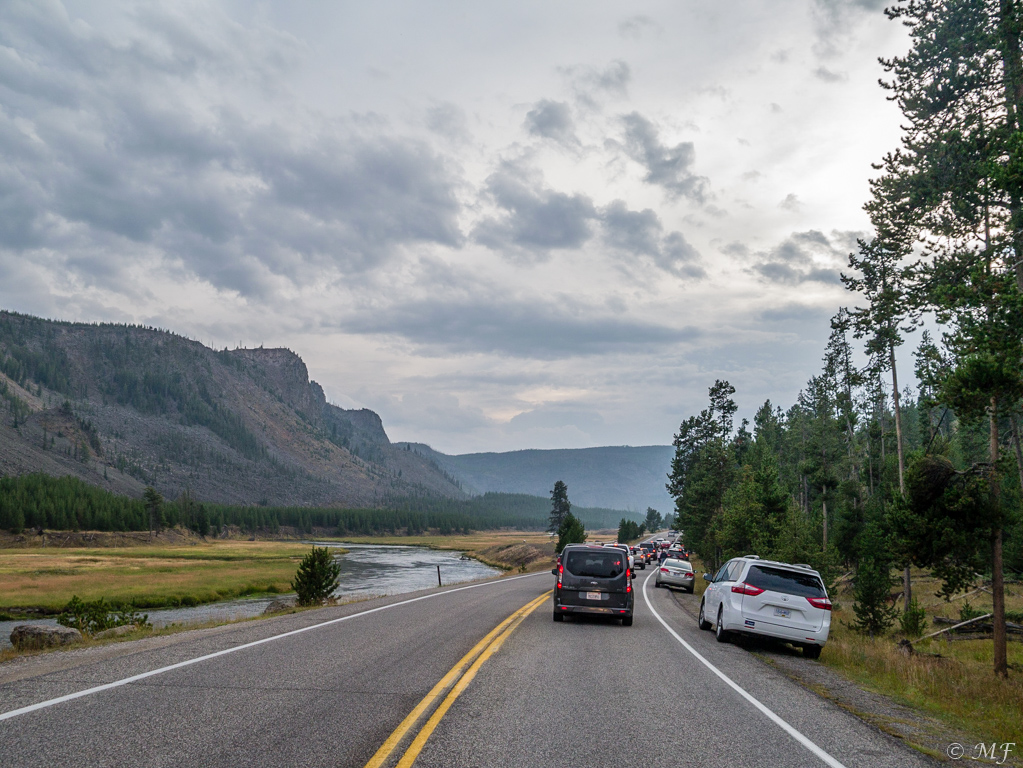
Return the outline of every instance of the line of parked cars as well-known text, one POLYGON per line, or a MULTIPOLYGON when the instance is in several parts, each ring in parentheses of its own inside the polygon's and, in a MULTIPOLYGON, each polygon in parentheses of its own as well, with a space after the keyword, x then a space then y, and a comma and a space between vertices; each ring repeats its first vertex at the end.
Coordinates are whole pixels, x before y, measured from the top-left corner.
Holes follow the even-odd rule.
MULTIPOLYGON (((708 584, 700 603, 698 625, 701 630, 714 629, 718 642, 726 642, 740 634, 778 639, 800 647, 807 658, 818 659, 830 633, 831 603, 819 573, 807 564, 792 564, 762 559, 754 554, 730 559, 714 574, 702 574, 708 584)), ((554 597, 553 620, 559 622, 568 614, 582 613, 606 615, 621 619, 623 626, 632 626, 635 598, 632 582, 636 567, 644 568, 659 556, 657 541, 634 546, 617 543, 568 545, 563 551, 552 573, 558 577, 554 597)), ((668 545, 668 557, 656 565, 655 588, 679 588, 692 594, 695 589, 695 575, 685 547, 668 545)))

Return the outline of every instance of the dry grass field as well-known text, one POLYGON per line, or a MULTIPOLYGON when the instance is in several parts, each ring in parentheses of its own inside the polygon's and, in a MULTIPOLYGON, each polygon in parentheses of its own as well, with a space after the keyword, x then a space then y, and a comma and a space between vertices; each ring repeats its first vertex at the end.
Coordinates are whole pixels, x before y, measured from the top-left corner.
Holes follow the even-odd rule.
MULTIPOLYGON (((865 637, 850 628, 855 620, 851 585, 845 583, 836 597, 840 607, 834 611, 830 638, 820 661, 866 688, 889 696, 977 736, 979 740, 1020 743, 1023 739, 1023 642, 1010 640, 1008 646, 1009 680, 996 679, 992 671, 992 643, 991 639, 947 640, 943 636, 914 643, 913 655, 900 650, 897 643, 903 637, 896 632, 881 638, 865 637)), ((928 616, 928 634, 942 627, 931 625, 933 616, 957 619, 964 602, 982 613, 991 612, 991 594, 981 591, 969 597, 947 602, 936 596, 939 583, 926 572, 913 570, 914 594, 928 616)), ((1006 590, 1007 611, 1023 611, 1023 584, 1009 584, 1006 590)))
POLYGON ((202 603, 260 593, 288 592, 299 562, 310 546, 294 542, 213 540, 203 543, 175 545, 61 549, 49 548, 0 549, 0 610, 15 612, 20 608, 38 608, 51 612, 61 609, 74 594, 84 600, 104 599, 144 607, 155 607, 202 603))

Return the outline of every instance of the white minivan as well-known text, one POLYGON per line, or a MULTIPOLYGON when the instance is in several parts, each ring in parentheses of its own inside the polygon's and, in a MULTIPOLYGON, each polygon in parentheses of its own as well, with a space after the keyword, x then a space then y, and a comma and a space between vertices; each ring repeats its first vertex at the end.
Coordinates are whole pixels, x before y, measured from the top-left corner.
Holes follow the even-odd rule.
POLYGON ((733 634, 749 634, 776 638, 802 647, 804 657, 818 659, 830 632, 831 604, 819 573, 807 565, 796 565, 760 559, 757 555, 747 555, 727 561, 714 576, 705 573, 703 578, 710 582, 704 594, 699 613, 699 628, 706 631, 714 626, 718 642, 727 642, 733 634))

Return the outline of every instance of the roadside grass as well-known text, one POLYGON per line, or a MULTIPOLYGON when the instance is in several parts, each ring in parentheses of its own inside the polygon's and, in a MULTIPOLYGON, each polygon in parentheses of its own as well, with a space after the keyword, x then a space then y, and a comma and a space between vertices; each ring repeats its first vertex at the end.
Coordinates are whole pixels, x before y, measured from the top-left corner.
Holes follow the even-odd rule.
MULTIPOLYGON (((855 632, 851 626, 855 620, 851 585, 843 584, 836 595, 839 606, 833 612, 831 632, 820 661, 864 688, 890 697, 975 736, 979 741, 1020 742, 1023 733, 1023 642, 1008 642, 1009 680, 1003 680, 993 675, 993 645, 990 639, 961 640, 929 639, 914 643, 912 656, 897 646, 902 636, 896 632, 884 637, 868 637, 855 632)), ((935 596, 939 582, 924 571, 913 572, 914 593, 929 617, 958 618, 964 599, 949 603, 935 596)), ((1023 596, 1019 585, 1010 585, 1007 590, 1007 611, 1023 610, 1023 596)), ((982 592, 971 601, 971 607, 985 613, 991 609, 991 596, 982 592)), ((925 635, 942 627, 927 628, 925 635)))
MULTIPOLYGON (((11 647, 0 648, 0 664, 19 657, 56 653, 72 650, 110 645, 149 638, 180 634, 186 632, 264 620, 275 617, 322 609, 321 605, 303 606, 296 605, 268 616, 263 615, 225 619, 214 619, 192 622, 176 622, 158 627, 142 627, 122 635, 105 638, 94 638, 86 636, 71 645, 39 649, 19 649, 11 647)), ((331 602, 327 606, 347 605, 377 599, 379 595, 370 595, 331 602)))
POLYGON ((91 549, 28 548, 0 550, 0 610, 16 615, 20 609, 36 609, 51 613, 59 611, 75 595, 86 601, 104 599, 111 603, 131 604, 142 609, 198 604, 251 595, 291 592, 290 585, 302 556, 308 552, 310 545, 293 542, 263 541, 250 542, 214 540, 200 544, 91 549))
MULTIPOLYGON (((851 629, 854 622, 852 583, 842 581, 832 598, 835 604, 829 638, 819 661, 862 688, 888 697, 989 744, 994 740, 1000 744, 1023 741, 1023 642, 1008 642, 1009 680, 997 679, 992 672, 993 648, 991 639, 960 640, 928 639, 914 643, 912 656, 899 648, 898 642, 905 637, 896 631, 884 637, 867 637, 851 629)), ((991 596, 983 591, 969 598, 948 602, 937 596, 939 581, 926 572, 913 569, 914 596, 927 613, 929 626, 934 617, 957 619, 965 602, 981 614, 991 612, 991 596)), ((1023 588, 1016 584, 1007 586, 1006 603, 1008 611, 1023 611, 1023 588)), ((692 561, 696 574, 695 595, 701 597, 708 584, 702 577, 705 567, 693 556, 692 561)), ((924 635, 942 628, 935 624, 926 628, 924 635)))

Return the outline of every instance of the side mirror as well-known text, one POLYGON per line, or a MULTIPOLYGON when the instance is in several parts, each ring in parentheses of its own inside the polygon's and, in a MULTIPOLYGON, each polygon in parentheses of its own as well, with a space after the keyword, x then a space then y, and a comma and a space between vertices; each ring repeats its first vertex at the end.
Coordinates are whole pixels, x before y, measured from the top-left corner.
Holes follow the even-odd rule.
POLYGON ((552 567, 551 573, 556 576, 558 575, 558 571, 557 567, 553 568, 552 567))
POLYGON ((708 581, 709 582, 713 582, 713 578, 711 574, 707 573, 704 573, 703 576, 704 580, 708 581))

